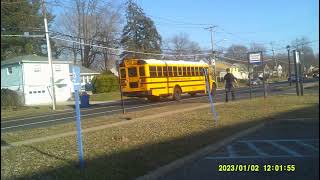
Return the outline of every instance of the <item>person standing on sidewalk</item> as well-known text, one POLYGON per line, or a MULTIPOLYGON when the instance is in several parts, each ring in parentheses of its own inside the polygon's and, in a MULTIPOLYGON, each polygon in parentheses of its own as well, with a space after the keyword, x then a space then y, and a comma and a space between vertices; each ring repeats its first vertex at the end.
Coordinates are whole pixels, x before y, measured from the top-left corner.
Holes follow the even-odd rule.
POLYGON ((238 87, 237 79, 231 72, 230 74, 230 70, 228 67, 226 70, 227 74, 224 77, 225 88, 226 94, 226 102, 228 102, 228 95, 231 91, 232 99, 233 100, 235 100, 235 96, 234 89, 235 88, 234 84, 235 82, 238 87))

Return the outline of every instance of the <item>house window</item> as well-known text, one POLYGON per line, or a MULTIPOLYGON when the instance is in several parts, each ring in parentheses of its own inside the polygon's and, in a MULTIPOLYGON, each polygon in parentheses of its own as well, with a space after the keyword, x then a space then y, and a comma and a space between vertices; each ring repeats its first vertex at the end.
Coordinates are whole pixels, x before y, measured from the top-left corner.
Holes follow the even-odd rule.
POLYGON ((8 67, 7 70, 7 74, 10 75, 13 73, 12 67, 8 67))
POLYGON ((45 90, 42 90, 42 93, 45 93, 45 90))
POLYGON ((61 66, 59 65, 55 65, 55 70, 56 72, 60 72, 61 70, 61 66))
POLYGON ((40 72, 41 70, 41 69, 40 65, 34 65, 34 72, 40 72))

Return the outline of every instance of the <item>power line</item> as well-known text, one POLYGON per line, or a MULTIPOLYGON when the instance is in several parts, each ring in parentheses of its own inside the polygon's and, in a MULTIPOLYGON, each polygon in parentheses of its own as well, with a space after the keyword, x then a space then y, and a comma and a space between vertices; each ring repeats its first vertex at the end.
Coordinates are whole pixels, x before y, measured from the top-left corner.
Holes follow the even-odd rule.
POLYGON ((18 37, 33 38, 43 38, 46 36, 44 35, 7 35, 1 34, 1 37, 18 37))
POLYGON ((60 40, 62 41, 75 43, 88 46, 100 48, 111 50, 122 52, 126 52, 140 54, 148 55, 165 56, 181 56, 186 57, 201 56, 210 55, 211 53, 196 54, 184 55, 177 55, 167 54, 151 53, 135 51, 128 50, 117 48, 112 48, 104 46, 98 45, 93 44, 81 43, 77 41, 69 40, 61 38, 54 37, 50 37, 53 39, 60 40))

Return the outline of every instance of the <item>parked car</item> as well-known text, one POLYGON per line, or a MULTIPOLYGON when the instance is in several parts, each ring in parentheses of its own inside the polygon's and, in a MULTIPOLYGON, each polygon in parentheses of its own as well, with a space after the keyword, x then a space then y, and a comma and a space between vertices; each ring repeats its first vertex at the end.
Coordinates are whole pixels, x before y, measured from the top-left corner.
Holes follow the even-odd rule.
POLYGON ((251 85, 259 85, 263 84, 263 81, 259 78, 253 78, 255 79, 251 79, 251 85))

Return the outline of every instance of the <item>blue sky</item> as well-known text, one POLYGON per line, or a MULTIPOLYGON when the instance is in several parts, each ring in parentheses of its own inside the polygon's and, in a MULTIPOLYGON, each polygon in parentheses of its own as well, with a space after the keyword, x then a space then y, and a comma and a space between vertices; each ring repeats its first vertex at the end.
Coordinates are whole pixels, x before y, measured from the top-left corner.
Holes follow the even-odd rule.
MULTIPOLYGON (((203 28, 207 25, 194 25, 197 24, 210 24, 217 25, 215 36, 216 43, 220 46, 227 47, 233 44, 243 44, 248 45, 252 42, 264 43, 267 48, 271 48, 270 43, 273 41, 275 48, 280 48, 285 46, 293 40, 302 36, 306 37, 310 40, 319 40, 319 4, 318 0, 218 0, 158 0, 135 0, 155 22, 158 30, 165 40, 180 32, 189 34, 191 40, 198 42, 202 48, 211 49, 210 38, 210 33, 203 28), (225 41, 220 41, 223 39, 228 39, 225 41)), ((317 41, 311 45, 315 52, 319 52, 319 46, 317 41)))

